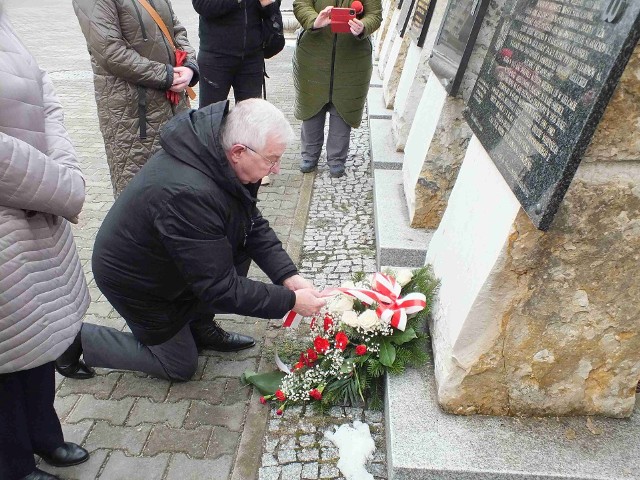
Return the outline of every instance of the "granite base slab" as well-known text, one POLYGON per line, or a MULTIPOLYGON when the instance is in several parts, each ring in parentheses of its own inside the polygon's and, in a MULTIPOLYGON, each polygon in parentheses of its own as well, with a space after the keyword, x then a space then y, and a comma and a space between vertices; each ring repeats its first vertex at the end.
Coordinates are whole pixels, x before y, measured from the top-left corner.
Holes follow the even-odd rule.
POLYGON ((630 419, 613 419, 598 417, 525 418, 451 415, 443 412, 437 404, 433 367, 431 364, 419 370, 409 370, 401 376, 388 376, 386 394, 387 451, 389 480, 516 480, 570 479, 576 480, 640 479, 640 414, 634 414, 630 419))
POLYGON ((395 267, 411 268, 422 267, 425 262, 426 253, 433 231, 424 229, 417 229, 409 227, 409 220, 403 185, 403 174, 401 170, 380 169, 376 168, 374 172, 374 206, 376 237, 377 266, 385 265, 395 267))
POLYGON ((370 118, 369 123, 371 143, 371 156, 374 169, 384 169, 401 170, 404 156, 403 153, 396 151, 392 135, 389 134, 392 128, 392 119, 380 119, 370 118))

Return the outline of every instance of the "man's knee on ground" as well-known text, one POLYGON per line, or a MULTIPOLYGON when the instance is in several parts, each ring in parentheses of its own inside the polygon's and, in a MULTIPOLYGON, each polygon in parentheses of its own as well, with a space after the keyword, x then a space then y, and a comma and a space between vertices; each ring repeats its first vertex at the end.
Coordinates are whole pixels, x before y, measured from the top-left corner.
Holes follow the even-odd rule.
POLYGON ((198 363, 198 357, 196 355, 190 359, 183 359, 184 362, 175 364, 170 366, 165 366, 166 379, 175 382, 185 382, 190 380, 194 375, 197 369, 198 363))

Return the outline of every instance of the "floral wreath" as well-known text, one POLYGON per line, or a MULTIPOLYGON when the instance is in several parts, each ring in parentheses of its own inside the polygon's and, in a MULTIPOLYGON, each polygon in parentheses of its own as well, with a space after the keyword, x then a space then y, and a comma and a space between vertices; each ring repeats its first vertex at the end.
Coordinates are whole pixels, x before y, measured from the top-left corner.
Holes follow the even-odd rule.
MULTIPOLYGON (((432 299, 438 285, 430 267, 426 266, 415 271, 403 270, 397 272, 377 273, 366 279, 364 273, 355 274, 353 281, 334 289, 336 295, 331 298, 321 314, 311 319, 309 342, 290 369, 275 353, 275 361, 280 371, 258 374, 247 370, 242 379, 257 388, 263 395, 259 400, 264 404, 270 401, 277 402, 277 414, 281 415, 289 405, 312 403, 321 410, 326 410, 337 403, 357 404, 364 401, 372 408, 381 408, 381 379, 385 373, 400 374, 409 366, 421 365, 426 361, 424 325, 432 299)), ((298 327, 303 317, 291 310, 282 321, 285 328, 298 327)))

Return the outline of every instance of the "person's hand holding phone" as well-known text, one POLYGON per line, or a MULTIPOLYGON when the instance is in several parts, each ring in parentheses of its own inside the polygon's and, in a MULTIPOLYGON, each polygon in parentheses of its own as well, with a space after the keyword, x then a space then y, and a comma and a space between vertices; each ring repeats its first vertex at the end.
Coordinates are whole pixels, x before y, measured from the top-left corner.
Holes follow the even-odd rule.
POLYGON ((363 33, 364 29, 364 25, 362 21, 356 18, 349 20, 349 22, 348 22, 351 32, 354 36, 358 36, 363 33))
POLYGON ((314 22, 313 27, 315 29, 319 29, 325 27, 331 23, 331 18, 330 13, 334 6, 327 6, 319 13, 314 22))

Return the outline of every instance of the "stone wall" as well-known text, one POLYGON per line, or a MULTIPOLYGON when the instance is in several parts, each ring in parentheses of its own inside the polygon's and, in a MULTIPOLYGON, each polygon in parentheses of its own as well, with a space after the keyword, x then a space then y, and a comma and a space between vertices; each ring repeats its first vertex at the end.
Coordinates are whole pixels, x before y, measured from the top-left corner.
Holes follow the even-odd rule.
MULTIPOLYGON (((462 285, 456 295, 444 266, 438 257, 445 249, 443 240, 437 237, 461 222, 473 222, 461 212, 457 218, 444 218, 427 254, 443 273, 444 296, 440 299, 432 325, 439 402, 446 411, 460 414, 535 415, 601 415, 624 418, 632 414, 635 403, 635 387, 640 377, 640 282, 637 272, 640 259, 640 134, 637 127, 640 121, 640 47, 637 47, 609 104, 580 166, 548 232, 538 231, 522 209, 495 220, 489 210, 485 219, 476 223, 476 235, 481 236, 483 222, 486 228, 508 229, 508 234, 480 246, 455 247, 468 258, 448 254, 464 268, 475 256, 499 247, 479 282, 475 272, 469 286, 462 285), (469 297, 468 307, 452 320, 457 302, 469 297)), ((456 184, 448 207, 455 209, 460 193, 466 186, 456 184)), ((490 182, 493 174, 485 164, 486 177, 478 182, 490 182)), ((509 203, 514 200, 501 193, 509 203)))

